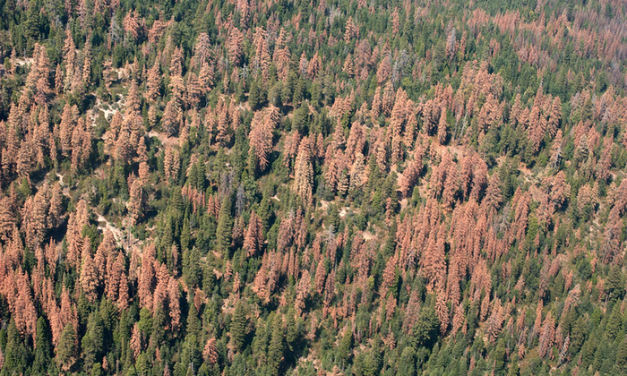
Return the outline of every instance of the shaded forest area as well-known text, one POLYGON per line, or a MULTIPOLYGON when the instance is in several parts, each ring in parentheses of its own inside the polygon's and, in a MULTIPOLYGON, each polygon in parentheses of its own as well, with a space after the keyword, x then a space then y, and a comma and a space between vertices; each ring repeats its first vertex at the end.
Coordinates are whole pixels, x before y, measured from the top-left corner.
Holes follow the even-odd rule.
POLYGON ((614 375, 627 373, 626 241, 627 237, 627 5, 621 0, 515 0, 511 1, 253 0, 0 0, 0 375, 361 375, 614 375))

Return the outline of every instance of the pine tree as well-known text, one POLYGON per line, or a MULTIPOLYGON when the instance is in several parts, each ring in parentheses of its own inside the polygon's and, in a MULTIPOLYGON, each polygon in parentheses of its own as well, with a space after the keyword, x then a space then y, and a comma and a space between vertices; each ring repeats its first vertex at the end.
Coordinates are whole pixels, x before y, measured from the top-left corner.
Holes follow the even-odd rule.
POLYGON ((144 251, 142 255, 141 269, 139 274, 138 283, 138 289, 137 291, 141 306, 150 309, 152 308, 152 294, 155 283, 155 273, 153 264, 154 250, 154 245, 149 245, 144 251))
POLYGON ((183 249, 183 276, 187 285, 192 287, 197 286, 200 282, 202 269, 200 267, 200 253, 196 247, 192 247, 191 249, 183 249))
POLYGON ((391 57, 388 53, 381 61, 378 68, 377 73, 377 82, 380 86, 381 85, 388 79, 391 73, 391 57))
POLYGON ((416 360, 416 353, 413 347, 405 347, 402 352, 399 360, 399 364, 398 373, 403 375, 414 376, 416 373, 416 368, 415 364, 416 360))
POLYGON ((214 83, 214 71, 213 66, 211 66, 206 62, 202 64, 199 74, 199 84, 201 89, 205 92, 210 90, 214 83))
POLYGON ((29 359, 29 353, 21 338, 13 320, 11 320, 7 329, 6 342, 3 357, 3 370, 14 370, 17 372, 23 373, 28 365, 29 359))
POLYGON ((131 187, 129 205, 129 216, 131 221, 131 225, 136 225, 141 217, 143 210, 143 191, 142 182, 139 178, 133 182, 131 187))
POLYGON ((196 108, 200 102, 203 91, 197 76, 193 72, 189 74, 186 87, 187 93, 187 97, 188 105, 192 108, 196 108))
POLYGON ((556 96, 553 101, 551 107, 551 111, 549 115, 548 123, 547 125, 548 131, 551 137, 555 136, 559 128, 560 122, 562 115, 561 100, 559 96, 556 96))
POLYGON ((66 71, 64 85, 64 91, 68 92, 70 90, 73 78, 75 77, 76 63, 76 47, 72 35, 68 29, 66 35, 65 43, 63 48, 66 66, 66 71))
POLYGON ((127 309, 129 305, 129 299, 130 301, 129 292, 129 287, 128 278, 125 272, 121 274, 118 294, 118 298, 116 303, 118 307, 118 309, 122 311, 127 309))
POLYGON ((182 48, 176 47, 173 52, 171 56, 169 69, 171 76, 182 76, 183 74, 184 54, 182 48))
POLYGON ((627 370, 627 336, 619 345, 617 350, 616 357, 616 365, 618 366, 619 370, 623 371, 627 370))
POLYGON ((451 336, 454 337, 464 325, 466 319, 465 317, 464 308, 462 304, 459 304, 455 310, 455 313, 453 319, 451 332, 451 336))
POLYGON ((440 229, 439 231, 433 230, 429 236, 429 241, 422 258, 420 262, 423 269, 423 272, 431 286, 436 286, 439 282, 443 282, 446 270, 445 257, 444 230, 440 229))
POLYGON ((61 369, 67 372, 71 370, 77 360, 76 335, 76 331, 71 323, 67 323, 61 335, 60 341, 57 347, 56 351, 57 357, 57 361, 61 369))
POLYGON ((159 59, 157 58, 154 63, 152 68, 149 70, 146 85, 146 95, 148 99, 153 101, 156 100, 160 93, 161 85, 161 76, 159 64, 159 59))
POLYGON ((221 203, 216 232, 216 238, 215 245, 217 250, 222 252, 225 257, 229 254, 226 254, 231 246, 232 239, 233 221, 231 210, 231 197, 227 193, 221 203))
POLYGON ((607 333, 607 337, 611 340, 614 340, 617 336, 623 325, 623 321, 622 314, 619 304, 615 304, 612 310, 605 328, 605 332, 607 333))
POLYGON ((45 105, 49 102, 49 97, 52 92, 49 82, 50 74, 50 63, 47 57, 46 50, 43 46, 39 46, 39 44, 35 44, 35 49, 34 56, 36 60, 27 80, 27 86, 28 84, 28 79, 33 75, 32 81, 35 81, 35 100, 38 105, 45 105))
POLYGON ((46 228, 46 214, 48 210, 48 204, 47 190, 42 189, 33 197, 28 198, 21 213, 24 219, 23 224, 26 235, 26 243, 31 249, 35 249, 41 245, 44 239, 46 228))
POLYGON ((205 361, 211 365, 213 365, 217 363, 218 359, 218 352, 216 346, 216 340, 213 336, 207 340, 203 352, 203 357, 205 361))
POLYGON ((502 201, 501 189, 500 184, 501 186, 500 180, 496 172, 490 179, 483 202, 488 208, 497 209, 502 201))
POLYGON ((245 235, 244 242, 243 246, 247 253, 247 256, 250 257, 255 255, 262 249, 264 241, 263 230, 263 224, 260 217, 253 211, 251 214, 248 227, 245 235))
POLYGON ((50 200, 50 206, 48 214, 48 218, 47 223, 50 228, 55 228, 61 225, 61 223, 64 217, 63 208, 63 195, 61 187, 59 183, 56 183, 53 188, 50 200))
POLYGON ((81 340, 81 353, 83 354, 84 364, 84 368, 91 369, 100 357, 105 346, 104 335, 104 324, 100 316, 100 315, 93 313, 89 315, 87 323, 86 333, 81 340))
POLYGON ((555 337, 555 324, 553 320, 550 311, 546 317, 543 324, 539 339, 538 354, 541 357, 545 357, 548 353, 550 348, 553 346, 555 337))
POLYGON ((255 111, 259 109, 261 107, 260 98, 259 88, 257 82, 253 81, 250 86, 249 94, 248 99, 248 103, 251 109, 251 110, 255 111))
POLYGON ((559 165, 562 155, 562 149, 563 135, 561 129, 558 129, 552 144, 551 151, 550 161, 550 165, 553 169, 557 169, 559 165))
POLYGON ((46 369, 50 366, 49 362, 50 362, 52 355, 52 346, 49 328, 44 318, 40 316, 37 321, 37 337, 35 345, 36 348, 35 353, 35 358, 34 362, 33 367, 38 372, 44 373, 46 369))
POLYGON ((73 111, 69 104, 65 104, 61 118, 61 122, 59 126, 60 131, 59 136, 60 140, 61 150, 64 156, 69 156, 71 149, 71 138, 74 128, 74 121, 72 113, 73 111))
POLYGON ((501 332, 504 319, 502 310, 503 310, 499 299, 495 299, 491 311, 491 316, 488 318, 486 332, 488 335, 489 340, 493 343, 496 342, 498 337, 501 332))
POLYGON ((230 125, 229 118, 229 113, 226 105, 223 101, 221 104, 222 106, 218 114, 217 132, 216 139, 221 146, 226 146, 231 142, 232 136, 232 129, 230 125))
POLYGON ((269 345, 268 346, 268 366, 271 374, 280 374, 280 370, 282 363, 284 359, 284 351, 285 345, 284 334, 282 322, 281 318, 278 314, 275 318, 275 321, 272 326, 273 327, 269 345))
POLYGON ((442 107, 441 112, 439 119, 438 128, 438 140, 441 145, 444 145, 446 142, 448 134, 448 126, 446 108, 442 107))
POLYGON ((358 33, 358 29, 354 23, 353 18, 349 17, 346 22, 344 37, 345 42, 348 44, 352 43, 352 42, 357 35, 358 33))
POLYGON ((269 164, 268 158, 272 148, 272 144, 273 132, 279 116, 277 107, 271 106, 263 112, 256 112, 251 125, 251 131, 249 135, 251 147, 254 148, 256 158, 260 171, 265 171, 269 164))
POLYGON ((136 360, 139 355, 142 349, 142 345, 141 332, 138 323, 136 322, 132 328, 132 332, 130 342, 130 347, 133 352, 133 356, 136 360))
POLYGON ((178 119, 176 106, 173 100, 172 100, 167 103, 162 119, 162 127, 165 132, 167 136, 172 136, 176 135, 180 126, 178 119))
POLYGON ((244 346, 245 338, 247 334, 247 321, 245 309, 243 301, 238 301, 235 307, 229 333, 233 347, 237 351, 242 351, 244 346))
POLYGON ((300 145, 295 164, 295 169, 294 188, 296 192, 305 202, 309 203, 312 199, 313 169, 310 159, 310 150, 305 139, 300 145))
POLYGON ((210 42, 210 36, 206 33, 200 33, 197 37, 195 46, 194 51, 194 58, 196 67, 200 67, 209 60, 211 52, 210 47, 211 47, 210 42))
POLYGON ((413 333, 416 345, 420 347, 424 347, 431 348, 435 342, 440 326, 437 315, 433 308, 428 308, 426 307, 421 310, 420 315, 413 329, 413 333))
POLYGON ((241 31, 233 26, 229 34, 227 47, 228 49, 228 55, 231 62, 234 66, 239 66, 241 61, 242 53, 242 48, 244 37, 241 31))
POLYGON ((348 76, 352 78, 354 76, 355 72, 355 68, 353 59, 351 55, 349 54, 346 58, 344 64, 343 69, 342 69, 348 76))
MULTIPOLYGON (((94 303, 97 297, 98 279, 96 267, 92 258, 90 254, 88 253, 83 256, 83 261, 81 269, 80 280, 82 288, 86 298, 91 302, 94 303)), ((90 242, 85 242, 86 246, 90 248, 90 242)))
POLYGON ((316 291, 321 295, 324 289, 326 278, 326 269, 324 266, 324 260, 320 260, 316 269, 315 278, 315 285, 316 291))

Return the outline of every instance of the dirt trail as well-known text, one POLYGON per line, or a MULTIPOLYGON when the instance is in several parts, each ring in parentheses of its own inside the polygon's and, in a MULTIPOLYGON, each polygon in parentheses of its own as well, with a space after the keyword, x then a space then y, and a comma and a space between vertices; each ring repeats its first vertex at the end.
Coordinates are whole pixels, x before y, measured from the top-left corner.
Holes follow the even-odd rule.
MULTIPOLYGON (((130 233, 130 241, 126 238, 124 232, 120 229, 110 223, 105 217, 98 213, 95 213, 98 224, 97 228, 101 231, 109 230, 113 235, 118 245, 125 249, 128 253, 130 247, 140 242, 140 240, 136 238, 130 233)), ((64 176, 56 172, 56 176, 59 178, 59 182, 62 189, 63 195, 70 198, 69 187, 64 184, 64 176)))
POLYGON ((104 116, 107 121, 111 121, 114 115, 118 112, 124 107, 125 103, 125 99, 123 95, 119 94, 118 96, 119 98, 116 102, 110 103, 101 101, 101 98, 97 97, 96 102, 93 108, 87 111, 92 123, 92 127, 96 125, 96 120, 100 111, 103 111, 104 116))
POLYGON ((96 213, 99 224, 98 228, 104 231, 105 229, 111 231, 111 232, 118 243, 119 243, 124 239, 124 235, 122 231, 116 227, 110 224, 110 222, 100 214, 96 213), (100 224, 104 224, 105 225, 100 225, 100 224))
POLYGON ((29 65, 33 64, 34 60, 33 58, 17 58, 19 59, 15 59, 15 64, 19 66, 29 65))
POLYGON ((180 142, 178 137, 169 137, 162 133, 159 133, 153 130, 146 134, 150 137, 155 137, 159 139, 163 146, 178 146, 180 142))
POLYGON ((105 217, 98 213, 96 213, 98 225, 98 229, 102 231, 109 230, 113 235, 118 245, 124 249, 128 253, 131 247, 138 243, 142 242, 133 236, 130 232, 126 234, 130 237, 130 239, 126 236, 125 232, 110 223, 105 217))
POLYGON ((67 197, 70 197, 69 188, 69 187, 64 184, 64 175, 62 175, 57 172, 56 175, 59 179, 59 183, 62 189, 62 193, 67 197))

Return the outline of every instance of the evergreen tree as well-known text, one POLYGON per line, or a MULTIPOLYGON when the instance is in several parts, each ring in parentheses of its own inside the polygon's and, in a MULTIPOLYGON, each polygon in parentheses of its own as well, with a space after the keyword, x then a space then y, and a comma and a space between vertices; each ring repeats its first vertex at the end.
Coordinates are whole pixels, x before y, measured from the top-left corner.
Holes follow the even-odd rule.
POLYGON ((621 309, 619 304, 615 304, 612 310, 607 323, 605 330, 609 339, 614 340, 619 333, 619 332, 623 327, 623 322, 621 309))
POLYGON ((50 363, 52 356, 52 346, 50 330, 44 318, 40 316, 37 321, 37 327, 36 346, 35 357, 32 369, 39 374, 43 374, 50 371, 51 364, 50 363))
POLYGON ((196 247, 192 247, 192 249, 185 249, 183 253, 183 275, 186 285, 192 287, 198 286, 201 280, 202 276, 202 270, 200 260, 200 252, 196 247))
POLYGON ((606 286, 608 296, 610 300, 615 300, 622 299, 625 294, 625 287, 624 278, 620 271, 620 267, 615 266, 610 269, 606 286))
POLYGON ((433 308, 423 308, 421 311, 420 316, 413 330, 414 334, 414 339, 417 346, 422 347, 430 348, 434 345, 437 338, 439 327, 439 321, 436 313, 433 308))
POLYGON ((76 336, 76 332, 72 324, 68 323, 63 330, 57 349, 57 358, 60 368, 66 372, 71 370, 77 360, 76 336))
POLYGON ((353 336, 351 328, 350 329, 350 325, 346 330, 346 331, 341 341, 337 351, 337 359, 339 364, 348 364, 349 361, 353 343, 353 336))
POLYGON ((231 245, 233 224, 233 220, 231 210, 231 199, 230 195, 226 195, 222 201, 220 207, 218 223, 216 229, 216 240, 215 242, 217 250, 222 252, 225 257, 228 256, 228 252, 231 245))
POLYGON ((279 374, 280 369, 284 359, 284 334, 283 330, 281 317, 277 315, 272 326, 272 332, 269 345, 268 346, 268 365, 269 369, 272 374, 279 374))
POLYGON ((22 341, 16 326, 14 320, 10 321, 6 334, 4 352, 4 364, 0 374, 5 375, 9 375, 11 370, 22 373, 25 371, 27 366, 31 361, 28 350, 22 341))
POLYGON ((239 300, 237 304, 236 304, 231 323, 230 330, 231 342, 235 350, 242 351, 245 343, 245 339, 247 334, 246 329, 247 325, 247 321, 244 303, 239 300))
POLYGON ((90 370, 97 361, 101 358, 104 348, 104 328, 100 316, 96 313, 92 313, 89 317, 87 325, 87 331, 81 340, 81 350, 84 354, 84 366, 86 370, 90 370))
POLYGON ((415 350, 411 347, 405 347, 402 351, 399 361, 399 367, 397 373, 399 375, 403 375, 412 376, 416 374, 415 357, 415 350))
POLYGON ((627 371, 627 337, 625 337, 625 338, 620 344, 618 347, 616 355, 616 364, 620 372, 624 372, 627 371))
POLYGON ((250 87, 248 99, 248 102, 250 106, 251 110, 255 111, 259 109, 262 105, 261 101, 261 97, 260 90, 256 81, 255 79, 251 84, 250 87))

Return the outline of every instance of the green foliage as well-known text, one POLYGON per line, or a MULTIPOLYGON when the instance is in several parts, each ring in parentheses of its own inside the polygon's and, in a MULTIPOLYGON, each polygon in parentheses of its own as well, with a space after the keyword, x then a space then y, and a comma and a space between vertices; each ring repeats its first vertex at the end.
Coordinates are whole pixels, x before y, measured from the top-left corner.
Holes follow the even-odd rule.
POLYGON ((412 376, 416 375, 416 352, 413 347, 405 347, 402 351, 401 356, 399 362, 399 366, 397 374, 401 375, 405 375, 412 376))
POLYGON ((193 287, 198 286, 201 281, 202 275, 202 271, 200 261, 200 255, 199 251, 195 246, 191 249, 184 249, 183 254, 183 276, 187 285, 193 287))
POLYGON ((60 368, 64 370, 71 370, 76 361, 77 354, 76 339, 76 332, 72 324, 68 323, 62 331, 58 347, 57 348, 57 358, 60 368))
POLYGON ((418 320, 413 329, 414 336, 413 340, 417 348, 424 347, 430 350, 436 342, 438 337, 439 325, 439 320, 433 308, 424 308, 421 312, 418 320))
POLYGON ((244 305, 241 301, 236 304, 231 322, 230 331, 231 341, 235 349, 242 351, 246 339, 247 331, 246 333, 247 321, 246 314, 244 305))
POLYGON ((280 316, 277 316, 275 321, 272 325, 272 332, 269 343, 268 348, 268 357, 267 362, 269 370, 272 374, 279 374, 284 357, 285 342, 282 324, 280 316))
POLYGON ((230 196, 227 194, 221 202, 218 223, 216 229, 216 238, 215 245, 216 249, 224 254, 227 254, 231 245, 233 221, 232 217, 231 208, 232 201, 230 196))
POLYGON ((627 240, 625 95, 627 36, 623 29, 627 12, 614 1, 489 1, 407 4, 397 1, 313 3, 280 1, 255 4, 189 0, 100 2, 0 0, 0 275, 0 375, 94 375, 474 375, 623 374, 627 373, 625 245, 627 240), (258 170, 260 145, 268 152, 268 168, 258 170), (260 142, 252 125, 272 133, 260 142), (312 191, 311 197, 301 197, 302 186, 312 191))

